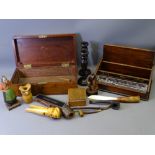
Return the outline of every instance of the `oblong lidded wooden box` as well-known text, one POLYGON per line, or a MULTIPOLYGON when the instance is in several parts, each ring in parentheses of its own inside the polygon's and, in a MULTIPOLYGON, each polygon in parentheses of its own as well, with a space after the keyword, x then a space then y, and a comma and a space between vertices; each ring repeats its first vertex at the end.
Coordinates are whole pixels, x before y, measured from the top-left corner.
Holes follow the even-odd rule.
POLYGON ((47 94, 65 94, 68 92, 68 88, 72 88, 77 87, 77 64, 76 55, 77 51, 76 42, 76 34, 59 34, 55 35, 44 35, 22 36, 14 36, 13 41, 14 52, 16 64, 16 69, 13 75, 11 80, 12 84, 12 87, 15 91, 18 96, 21 95, 19 89, 18 91, 19 86, 28 83, 32 83, 32 94, 35 95, 39 93, 47 94))
POLYGON ((108 44, 110 45, 104 45, 103 50, 104 51, 102 60, 101 61, 98 65, 96 71, 97 79, 98 77, 99 88, 105 91, 109 91, 109 92, 127 95, 138 95, 144 100, 148 100, 149 98, 151 87, 152 80, 152 76, 154 61, 154 52, 150 50, 137 48, 128 47, 116 45, 112 45, 108 44))

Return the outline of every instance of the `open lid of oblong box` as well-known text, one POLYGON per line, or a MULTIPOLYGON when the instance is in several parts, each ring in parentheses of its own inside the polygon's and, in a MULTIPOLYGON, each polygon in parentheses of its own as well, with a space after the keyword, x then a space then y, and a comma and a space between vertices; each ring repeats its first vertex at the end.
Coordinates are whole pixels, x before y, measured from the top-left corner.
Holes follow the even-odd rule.
POLYGON ((76 34, 60 34, 58 35, 43 35, 23 36, 15 36, 13 39, 14 52, 15 54, 16 66, 21 68, 25 66, 26 65, 30 65, 35 67, 46 66, 72 64, 76 64, 76 34))
POLYGON ((128 47, 116 45, 111 45, 106 44, 108 45, 104 45, 103 50, 104 50, 103 59, 105 61, 117 63, 124 64, 137 67, 148 68, 152 68, 154 59, 154 52, 150 50, 137 48, 128 47))

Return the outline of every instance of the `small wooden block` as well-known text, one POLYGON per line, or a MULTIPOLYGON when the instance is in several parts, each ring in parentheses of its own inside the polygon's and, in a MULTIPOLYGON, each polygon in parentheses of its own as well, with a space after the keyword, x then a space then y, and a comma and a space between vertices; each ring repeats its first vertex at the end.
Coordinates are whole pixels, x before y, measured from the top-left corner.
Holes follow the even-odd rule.
POLYGON ((85 106, 86 104, 86 89, 82 88, 71 88, 69 89, 68 90, 68 104, 70 107, 77 106, 85 106))

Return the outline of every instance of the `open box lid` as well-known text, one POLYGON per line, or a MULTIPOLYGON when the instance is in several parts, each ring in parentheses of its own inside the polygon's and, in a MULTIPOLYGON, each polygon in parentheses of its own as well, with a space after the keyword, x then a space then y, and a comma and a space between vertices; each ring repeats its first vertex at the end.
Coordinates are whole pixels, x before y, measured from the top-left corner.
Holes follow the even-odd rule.
POLYGON ((149 50, 136 48, 125 47, 121 46, 113 45, 104 45, 104 48, 103 61, 111 62, 116 64, 125 65, 123 64, 133 67, 137 67, 147 69, 152 69, 152 68, 154 61, 154 52, 149 50))
POLYGON ((57 35, 43 35, 23 36, 15 36, 13 39, 14 52, 15 56, 16 64, 17 67, 22 68, 27 66, 38 67, 43 66, 62 65, 76 64, 76 34, 61 34, 57 35))

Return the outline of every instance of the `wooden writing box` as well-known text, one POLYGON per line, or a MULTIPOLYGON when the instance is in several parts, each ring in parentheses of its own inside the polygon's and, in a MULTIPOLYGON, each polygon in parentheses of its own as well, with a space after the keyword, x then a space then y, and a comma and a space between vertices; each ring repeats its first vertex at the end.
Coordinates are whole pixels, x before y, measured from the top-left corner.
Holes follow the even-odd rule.
POLYGON ((15 90, 17 95, 21 95, 18 89, 20 84, 21 85, 28 83, 32 83, 32 92, 34 96, 39 93, 48 94, 65 94, 68 92, 68 88, 72 88, 77 87, 77 76, 76 47, 76 34, 65 34, 61 35, 50 35, 22 36, 18 36, 14 37, 13 41, 14 51, 16 63, 16 69, 11 80, 13 89, 15 90))
POLYGON ((151 78, 153 67, 154 56, 154 52, 149 50, 134 48, 125 47, 113 45, 105 45, 104 47, 104 51, 103 58, 99 64, 96 71, 97 79, 99 84, 99 88, 110 92, 127 95, 138 95, 144 100, 148 100, 151 88, 151 84, 152 80, 151 78))

